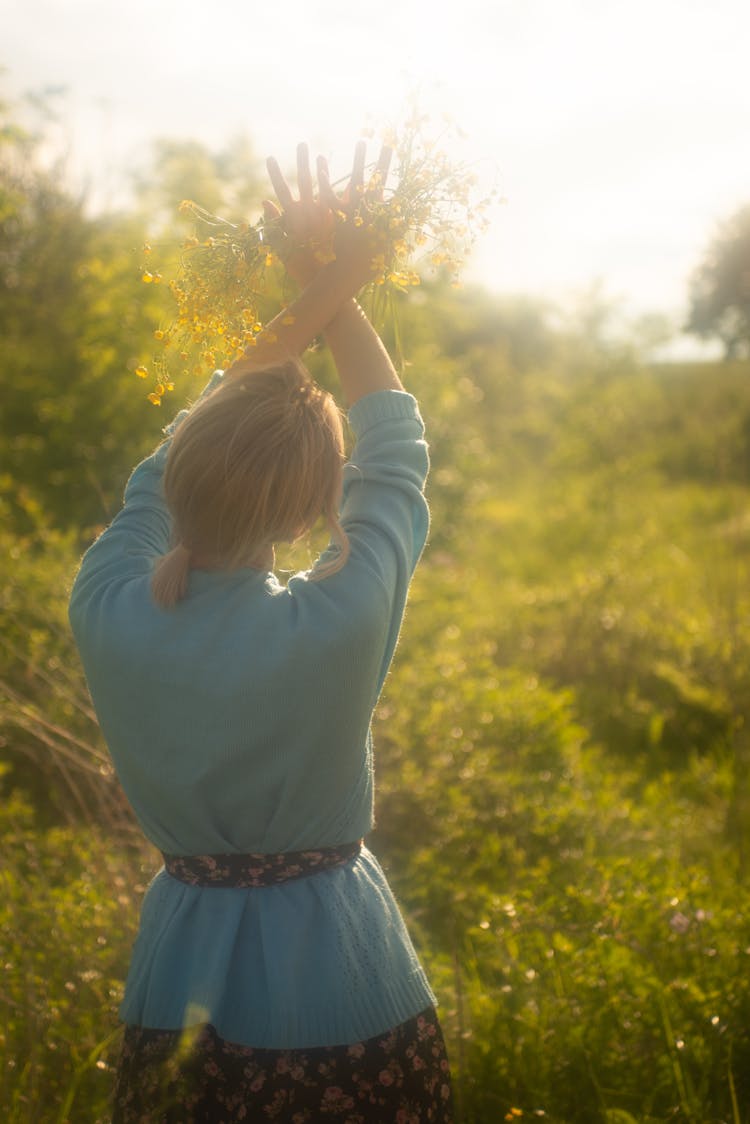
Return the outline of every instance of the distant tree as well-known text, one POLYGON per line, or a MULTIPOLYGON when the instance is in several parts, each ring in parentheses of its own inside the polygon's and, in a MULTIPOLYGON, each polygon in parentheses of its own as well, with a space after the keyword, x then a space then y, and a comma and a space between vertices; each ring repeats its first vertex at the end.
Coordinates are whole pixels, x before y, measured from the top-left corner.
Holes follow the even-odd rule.
POLYGON ((20 127, 23 107, 0 105, 0 465, 0 492, 10 524, 25 530, 30 513, 40 510, 58 527, 106 522, 116 508, 125 472, 138 454, 158 438, 158 419, 149 417, 150 407, 132 385, 132 361, 154 332, 143 306, 138 247, 144 235, 129 216, 89 216, 82 198, 68 186, 64 159, 51 163, 44 155, 45 132, 20 127))
POLYGON ((726 359, 750 354, 750 203, 721 225, 701 264, 693 276, 690 288, 691 308, 686 330, 702 337, 718 337, 724 344, 726 359))
POLYGON ((147 168, 135 177, 135 189, 138 208, 144 214, 151 233, 158 236, 162 229, 174 232, 179 203, 185 199, 191 199, 208 211, 233 221, 242 220, 254 221, 260 215, 262 198, 270 189, 251 142, 246 136, 238 136, 219 151, 210 151, 200 141, 162 138, 154 141, 147 168))
MULTIPOLYGON (((154 350, 153 332, 172 311, 166 286, 142 285, 144 237, 161 236, 178 251, 184 232, 176 218, 179 201, 188 196, 231 217, 244 215, 260 197, 260 174, 248 141, 239 141, 217 154, 194 142, 161 142, 154 146, 150 170, 137 185, 133 207, 122 212, 90 215, 83 199, 69 184, 64 158, 50 160, 48 113, 34 114, 29 128, 27 106, 0 102, 0 511, 6 522, 23 532, 39 510, 54 527, 85 527, 108 521, 117 509, 128 470, 138 457, 157 442, 166 417, 146 401, 146 385, 133 377, 134 368, 154 350)), ((168 249, 159 245, 160 255, 169 266, 168 249)), ((176 395, 164 412, 182 404, 176 395)), ((180 390, 189 394, 194 390, 188 381, 180 390)))

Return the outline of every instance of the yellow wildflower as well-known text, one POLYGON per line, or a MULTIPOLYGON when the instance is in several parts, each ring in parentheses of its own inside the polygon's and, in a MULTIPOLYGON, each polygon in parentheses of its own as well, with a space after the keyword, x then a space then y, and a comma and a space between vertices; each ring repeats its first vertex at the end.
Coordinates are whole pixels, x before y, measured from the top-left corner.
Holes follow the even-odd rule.
POLYGON ((144 365, 140 365, 135 368, 135 374, 140 378, 148 378, 148 370, 144 365))

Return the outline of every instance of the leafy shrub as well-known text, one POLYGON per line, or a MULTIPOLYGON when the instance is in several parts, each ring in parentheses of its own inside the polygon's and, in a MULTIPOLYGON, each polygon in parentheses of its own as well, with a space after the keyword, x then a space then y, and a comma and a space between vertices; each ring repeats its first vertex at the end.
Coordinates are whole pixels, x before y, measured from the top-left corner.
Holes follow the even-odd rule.
POLYGON ((0 807, 4 852, 0 909, 0 942, 3 972, 0 981, 0 1102, 4 1107, 3 1119, 10 1124, 105 1121, 120 1031, 116 1016, 137 918, 137 903, 153 861, 144 847, 127 846, 121 838, 115 848, 103 832, 62 827, 39 832, 30 807, 17 796, 6 797, 0 807))
POLYGON ((636 772, 616 765, 588 743, 570 696, 517 673, 501 673, 474 657, 469 675, 451 635, 438 634, 437 653, 402 665, 381 714, 378 847, 382 849, 447 1008, 445 1018, 458 1075, 462 1120, 479 1124, 511 1112, 561 1122, 600 1122, 616 1110, 644 1122, 680 1118, 696 1122, 732 1118, 733 1098, 750 1098, 750 962, 745 913, 737 897, 737 856, 724 837, 722 769, 696 769, 703 788, 702 805, 682 794, 679 783, 639 786, 636 772), (409 701, 419 686, 422 708, 409 701))

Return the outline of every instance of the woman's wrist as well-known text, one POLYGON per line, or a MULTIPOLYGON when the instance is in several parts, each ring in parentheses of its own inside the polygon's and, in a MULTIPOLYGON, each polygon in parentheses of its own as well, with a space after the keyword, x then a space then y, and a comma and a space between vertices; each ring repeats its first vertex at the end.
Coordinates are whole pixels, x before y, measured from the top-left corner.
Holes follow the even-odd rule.
POLYGON ((354 298, 368 278, 361 267, 349 262, 338 259, 321 267, 297 298, 268 323, 251 348, 227 370, 230 377, 255 369, 260 369, 302 354, 314 339, 321 334, 336 317, 341 308, 354 298))
POLYGON ((313 254, 308 251, 299 251, 291 256, 288 260, 283 263, 286 272, 289 277, 297 286, 300 292, 306 288, 320 271, 322 267, 322 263, 315 261, 313 254))

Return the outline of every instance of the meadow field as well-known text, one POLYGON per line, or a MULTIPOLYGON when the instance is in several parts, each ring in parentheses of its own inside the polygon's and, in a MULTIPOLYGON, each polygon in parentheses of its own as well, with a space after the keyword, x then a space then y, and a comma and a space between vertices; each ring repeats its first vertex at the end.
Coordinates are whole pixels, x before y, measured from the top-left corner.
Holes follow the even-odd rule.
MULTIPOLYGON (((376 714, 377 824, 369 844, 385 865, 439 998, 454 1068, 459 1124, 540 1121, 552 1124, 750 1124, 750 361, 653 365, 648 359, 654 324, 620 326, 597 292, 567 316, 539 301, 456 290, 445 275, 396 300, 384 330, 393 353, 405 356, 404 380, 421 402, 431 445, 432 535, 414 582, 400 645, 376 714)), ((67 598, 81 553, 117 510, 129 470, 161 439, 161 427, 202 385, 191 372, 154 408, 136 372, 163 332, 166 285, 143 284, 143 241, 169 229, 176 194, 245 210, 265 192, 249 149, 216 158, 190 143, 162 144, 128 211, 94 215, 39 155, 40 138, 19 128, 0 105, 0 741, 0 1119, 8 1124, 94 1124, 106 1121, 120 1034, 117 1013, 142 896, 161 859, 141 838, 112 773, 67 624, 67 598)), ((304 567, 322 543, 314 538, 279 565, 304 567)), ((328 354, 309 355, 315 377, 334 388, 328 354)))
MULTIPOLYGON (((648 365, 628 340, 609 340, 573 324, 550 326, 541 308, 435 284, 401 313, 407 382, 423 406, 432 447, 432 537, 416 578, 397 656, 376 715, 377 827, 369 843, 386 867, 438 995, 452 1056, 461 1124, 540 1120, 552 1124, 746 1124, 750 1119, 750 564, 750 363, 648 365)), ((84 362, 107 344, 89 323, 78 353, 81 375, 46 357, 35 387, 11 379, 3 423, 0 680, 3 851, 0 919, 0 1105, 7 1124, 105 1121, 120 1033, 116 1017, 142 892, 160 861, 136 831, 108 764, 66 623, 66 598, 82 548, 114 510, 130 464, 154 444, 166 419, 140 400, 138 387, 84 362), (22 421, 24 412, 50 424, 46 442, 22 421)), ((323 382, 331 377, 324 353, 311 360, 323 382)))

